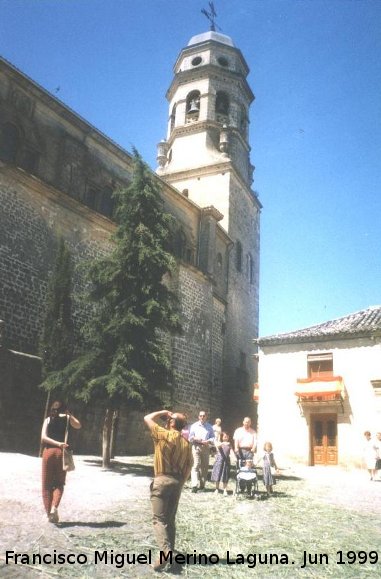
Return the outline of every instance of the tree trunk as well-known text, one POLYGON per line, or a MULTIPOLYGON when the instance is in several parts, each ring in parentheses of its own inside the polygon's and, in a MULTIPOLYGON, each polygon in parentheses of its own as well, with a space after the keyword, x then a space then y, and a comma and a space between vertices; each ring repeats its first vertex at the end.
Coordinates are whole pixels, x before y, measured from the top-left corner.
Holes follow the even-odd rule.
POLYGON ((114 410, 112 419, 111 434, 111 445, 110 453, 111 459, 113 459, 115 455, 115 449, 117 430, 119 414, 119 410, 114 410))
POLYGON ((106 410, 103 427, 102 438, 102 468, 109 468, 111 463, 111 436, 113 419, 114 411, 108 407, 106 410))

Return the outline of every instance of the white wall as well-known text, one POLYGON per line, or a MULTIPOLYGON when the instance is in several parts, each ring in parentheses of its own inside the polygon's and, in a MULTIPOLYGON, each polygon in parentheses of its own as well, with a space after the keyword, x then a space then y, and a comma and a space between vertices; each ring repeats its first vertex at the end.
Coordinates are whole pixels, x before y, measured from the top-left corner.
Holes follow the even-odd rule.
POLYGON ((381 349, 380 340, 353 339, 350 340, 303 345, 273 346, 264 346, 259 352, 259 404, 258 409, 259 449, 261 449, 265 440, 270 440, 273 444, 278 464, 285 467, 294 461, 305 464, 310 464, 309 418, 311 413, 338 413, 338 461, 340 466, 360 466, 362 461, 363 432, 368 429, 373 433, 381 430, 381 416, 371 381, 381 379, 381 349), (307 354, 316 354, 322 352, 333 352, 333 374, 342 376, 345 386, 344 414, 340 406, 325 404, 305 407, 302 416, 299 410, 295 393, 297 389, 297 378, 307 378, 307 354))

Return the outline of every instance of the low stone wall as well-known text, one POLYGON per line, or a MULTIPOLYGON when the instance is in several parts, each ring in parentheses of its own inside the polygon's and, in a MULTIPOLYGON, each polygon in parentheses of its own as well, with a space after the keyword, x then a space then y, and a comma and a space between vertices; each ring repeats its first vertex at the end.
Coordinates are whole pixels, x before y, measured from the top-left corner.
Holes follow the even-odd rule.
MULTIPOLYGON (((41 382, 41 361, 38 357, 10 350, 0 346, 0 452, 14 452, 27 454, 35 456, 39 455, 41 428, 45 413, 47 393, 38 387, 41 382)), ((71 433, 71 444, 75 453, 101 455, 102 449, 102 429, 105 412, 103 407, 94 403, 84 404, 74 400, 69 409, 82 421, 82 429, 71 433)), ((122 408, 119 417, 116 431, 115 454, 121 455, 128 454, 143 454, 147 452, 152 452, 152 442, 143 424, 142 413, 129 411, 128 408, 122 408)))
POLYGON ((45 407, 46 393, 37 388, 41 380, 41 362, 39 358, 6 349, 0 346, 0 451, 15 452, 37 455, 39 451, 41 426, 45 407))

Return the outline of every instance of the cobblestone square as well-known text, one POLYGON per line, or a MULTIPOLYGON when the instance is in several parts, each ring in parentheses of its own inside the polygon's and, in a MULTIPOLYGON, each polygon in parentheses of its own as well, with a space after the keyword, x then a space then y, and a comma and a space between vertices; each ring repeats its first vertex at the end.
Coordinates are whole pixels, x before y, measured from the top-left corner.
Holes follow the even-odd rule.
MULTIPOLYGON (((183 566, 180 573, 184 577, 238 577, 250 575, 257 577, 373 577, 381 575, 381 481, 370 482, 365 470, 347 471, 337 468, 295 467, 282 470, 276 487, 277 495, 269 499, 251 500, 233 495, 234 479, 229 483, 230 493, 228 497, 216 496, 212 484, 208 483, 206 491, 193 494, 187 486, 183 491, 177 518, 178 550, 190 556, 189 564, 183 566)), ((60 524, 54 525, 47 522, 43 510, 40 489, 40 459, 26 455, 1 453, 0 503, 1 527, 0 573, 1 577, 146 577, 155 575, 148 561, 158 556, 152 532, 149 493, 152 457, 118 457, 113 464, 113 470, 103 472, 99 457, 76 456, 76 470, 68 474, 67 485, 60 509, 60 524), (70 556, 73 561, 62 564, 15 563, 15 553, 26 555, 41 554, 70 556)), ((171 576, 168 571, 161 576, 171 576)))

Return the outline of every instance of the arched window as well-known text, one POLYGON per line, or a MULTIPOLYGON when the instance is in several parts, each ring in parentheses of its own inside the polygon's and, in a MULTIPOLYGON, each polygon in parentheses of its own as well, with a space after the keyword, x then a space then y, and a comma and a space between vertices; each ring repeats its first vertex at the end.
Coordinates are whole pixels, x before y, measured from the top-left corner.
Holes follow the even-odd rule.
POLYGON ((249 282, 252 286, 254 283, 254 261, 251 254, 249 253, 247 256, 247 273, 249 281, 249 282))
POLYGON ((99 211, 100 207, 101 197, 102 197, 100 189, 93 185, 89 185, 91 186, 88 186, 85 193, 84 200, 85 204, 87 205, 91 208, 97 210, 95 211, 99 211))
POLYGON ((0 129, 0 159, 6 162, 12 163, 22 168, 29 173, 35 173, 37 169, 40 154, 36 147, 37 143, 32 130, 29 131, 29 139, 28 143, 23 130, 11 122, 6 122, 0 129))
POLYGON ((172 111, 170 117, 170 132, 172 132, 175 127, 176 115, 176 107, 177 105, 175 104, 172 109, 172 111))
POLYGON ((113 192, 113 188, 109 186, 102 188, 101 186, 90 184, 87 188, 83 200, 86 205, 105 216, 112 218, 114 209, 114 200, 112 196, 113 192))
POLYGON ((242 245, 240 241, 238 240, 236 241, 235 252, 236 270, 239 272, 243 271, 242 270, 242 253, 243 255, 242 245))
POLYGON ((114 200, 112 196, 114 190, 110 187, 106 187, 103 189, 100 210, 100 212, 106 216, 111 218, 113 216, 114 204, 114 200))
POLYGON ((240 108, 239 127, 241 133, 244 137, 245 138, 247 137, 248 123, 248 119, 245 107, 241 106, 240 108))
POLYGON ((197 121, 199 117, 200 107, 200 91, 193 91, 188 94, 186 101, 186 123, 197 121))
POLYGON ((219 91, 216 96, 216 102, 215 107, 216 115, 216 119, 218 122, 227 123, 229 114, 229 97, 225 92, 219 91))
POLYGON ((186 237, 184 232, 180 227, 176 233, 175 238, 174 251, 175 255, 181 259, 185 259, 186 253, 186 237))
POLYGON ((173 239, 173 254, 178 258, 188 263, 193 264, 194 262, 194 250, 191 243, 187 237, 184 231, 181 226, 180 226, 175 233, 173 239))
POLYGON ((26 171, 30 173, 35 173, 37 169, 38 165, 39 157, 40 156, 38 152, 34 150, 25 148, 22 153, 20 160, 20 166, 26 171))
POLYGON ((1 127, 0 142, 0 158, 4 161, 12 163, 16 163, 17 157, 21 142, 21 137, 20 132, 18 128, 15 124, 11 123, 6 123, 1 127))

